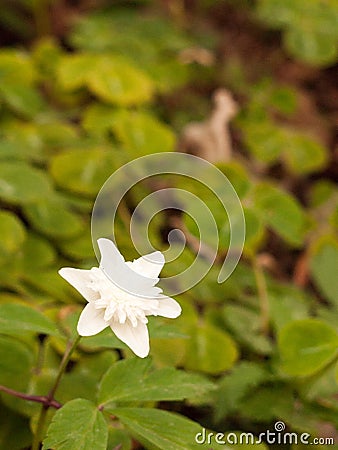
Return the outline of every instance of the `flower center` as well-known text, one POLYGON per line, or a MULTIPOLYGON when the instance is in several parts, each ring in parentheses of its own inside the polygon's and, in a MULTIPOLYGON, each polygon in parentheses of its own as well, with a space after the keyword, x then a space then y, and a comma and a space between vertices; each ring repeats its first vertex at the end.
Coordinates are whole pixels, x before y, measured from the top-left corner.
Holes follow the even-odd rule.
POLYGON ((134 328, 136 327, 139 321, 146 324, 148 322, 147 315, 158 315, 159 301, 155 299, 144 299, 132 295, 124 291, 117 286, 110 280, 106 276, 100 268, 92 268, 90 276, 91 280, 89 287, 98 294, 98 298, 94 302, 96 309, 104 309, 104 320, 108 322, 115 321, 124 324, 128 319, 134 328))

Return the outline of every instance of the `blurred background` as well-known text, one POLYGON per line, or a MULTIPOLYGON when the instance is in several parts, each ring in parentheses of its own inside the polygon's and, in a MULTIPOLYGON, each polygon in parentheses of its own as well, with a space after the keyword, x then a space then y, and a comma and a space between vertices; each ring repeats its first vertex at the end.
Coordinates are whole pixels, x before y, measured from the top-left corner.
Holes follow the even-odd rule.
MULTIPOLYGON (((199 284, 177 298, 183 308, 182 316, 173 323, 151 324, 151 355, 157 367, 173 366, 206 375, 218 385, 213 396, 193 398, 184 403, 162 404, 163 408, 178 412, 220 432, 247 431, 257 434, 273 427, 276 420, 283 420, 290 431, 308 432, 315 436, 338 438, 337 326, 338 320, 338 244, 337 139, 338 99, 337 72, 338 5, 336 0, 166 0, 160 1, 49 0, 2 0, 0 7, 0 303, 30 304, 54 319, 66 329, 76 322, 83 300, 57 275, 58 268, 66 266, 88 268, 97 265, 90 236, 90 219, 94 200, 105 180, 126 162, 151 153, 180 151, 200 156, 215 164, 231 181, 243 205, 247 229, 243 256, 233 275, 223 284, 217 284, 217 274, 226 255, 229 238, 229 223, 219 211, 217 202, 206 188, 185 178, 164 176, 135 186, 120 205, 115 230, 118 246, 128 261, 138 256, 129 237, 129 224, 132 213, 142 198, 160 188, 173 186, 188 190, 202 199, 214 214, 220 238, 216 264, 199 284)), ((41 392, 66 344, 57 337, 48 337, 47 371, 33 373, 27 348, 16 361, 7 337, 0 335, 0 384, 28 392, 41 392)), ((156 248, 166 250, 169 230, 179 227, 186 236, 187 245, 179 257, 164 267, 163 277, 179 273, 191 264, 198 248, 199 232, 189 215, 195 204, 183 204, 186 214, 171 210, 155 215, 149 226, 150 241, 156 248)), ((28 447, 37 410, 0 394, 0 449, 19 449, 28 447)), ((109 346, 104 338, 86 342, 74 363, 77 371, 68 373, 59 391, 60 402, 76 397, 87 398, 99 374, 83 369, 90 355, 101 354, 109 346)), ((121 449, 143 448, 121 432, 120 442, 111 436, 109 449, 123 441, 121 449)), ((119 349, 114 358, 130 353, 121 343, 113 341, 119 349)), ((36 340, 24 344, 36 349, 36 340)))

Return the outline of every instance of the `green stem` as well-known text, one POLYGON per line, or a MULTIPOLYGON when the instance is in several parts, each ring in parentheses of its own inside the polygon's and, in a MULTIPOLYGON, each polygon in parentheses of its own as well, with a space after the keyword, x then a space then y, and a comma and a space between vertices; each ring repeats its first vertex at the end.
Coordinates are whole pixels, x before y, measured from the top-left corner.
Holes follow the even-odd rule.
POLYGON ((259 299, 260 305, 260 326, 262 334, 267 335, 269 331, 269 301, 266 282, 265 278, 264 273, 259 263, 255 259, 253 262, 253 268, 256 281, 259 299))
POLYGON ((57 376, 53 385, 47 396, 48 403, 42 405, 38 421, 37 427, 32 446, 31 450, 39 450, 42 439, 42 435, 44 428, 47 416, 48 411, 52 401, 54 400, 54 396, 71 356, 73 352, 77 346, 82 336, 78 336, 73 342, 70 341, 67 346, 66 350, 64 354, 59 367, 57 376))
POLYGON ((34 437, 31 449, 34 450, 39 450, 40 448, 40 443, 42 439, 42 433, 44 429, 45 424, 48 410, 48 406, 47 405, 43 405, 41 409, 38 421, 36 432, 34 436, 34 437))

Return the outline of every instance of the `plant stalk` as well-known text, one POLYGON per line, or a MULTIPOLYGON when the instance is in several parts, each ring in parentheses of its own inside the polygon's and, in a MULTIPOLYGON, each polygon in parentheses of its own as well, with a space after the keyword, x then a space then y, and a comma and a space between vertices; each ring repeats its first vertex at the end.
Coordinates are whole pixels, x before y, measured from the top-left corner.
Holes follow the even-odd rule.
POLYGON ((29 401, 41 403, 57 409, 61 408, 62 405, 54 399, 50 400, 49 400, 47 396, 43 396, 28 394, 18 391, 15 390, 2 385, 0 385, 0 391, 16 397, 19 398, 29 401))

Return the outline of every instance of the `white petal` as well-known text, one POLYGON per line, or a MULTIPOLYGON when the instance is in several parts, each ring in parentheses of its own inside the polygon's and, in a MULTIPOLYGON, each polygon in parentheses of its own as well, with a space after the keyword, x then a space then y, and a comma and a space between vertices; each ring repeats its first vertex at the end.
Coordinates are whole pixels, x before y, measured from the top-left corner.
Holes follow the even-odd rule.
POLYGON ((88 303, 81 313, 78 323, 77 328, 79 335, 84 336, 91 336, 96 334, 100 332, 108 326, 108 323, 104 319, 104 309, 96 309, 93 303, 88 303))
POLYGON ((159 305, 158 315, 169 318, 174 318, 178 317, 181 313, 182 309, 178 302, 173 299, 172 298, 163 296, 158 299, 159 305))
POLYGON ((90 274, 90 270, 86 270, 71 268, 66 267, 59 270, 59 274, 69 283, 89 302, 96 300, 98 298, 98 294, 87 285, 91 282, 90 274))
POLYGON ((109 279, 117 286, 124 291, 133 295, 148 298, 153 298, 154 296, 153 286, 158 282, 158 278, 150 278, 131 269, 130 264, 125 263, 124 259, 113 242, 105 238, 98 239, 98 243, 101 254, 100 268, 109 279))
POLYGON ((135 272, 147 277, 154 279, 158 277, 165 263, 165 259, 162 253, 158 251, 149 254, 141 257, 135 260, 131 263, 127 263, 135 272))
POLYGON ((120 263, 121 261, 124 262, 124 259, 122 255, 119 251, 114 243, 110 240, 106 238, 101 238, 97 240, 101 255, 101 262, 106 259, 108 263, 111 262, 120 263))
POLYGON ((118 338, 123 342, 129 346, 134 353, 138 356, 142 358, 146 357, 149 353, 149 336, 148 332, 147 325, 139 321, 136 327, 133 327, 129 321, 123 324, 114 321, 110 323, 111 328, 118 338))
POLYGON ((111 274, 115 273, 118 268, 124 265, 125 260, 115 245, 111 240, 105 238, 101 238, 97 240, 99 248, 101 255, 100 268, 107 274, 111 274))

